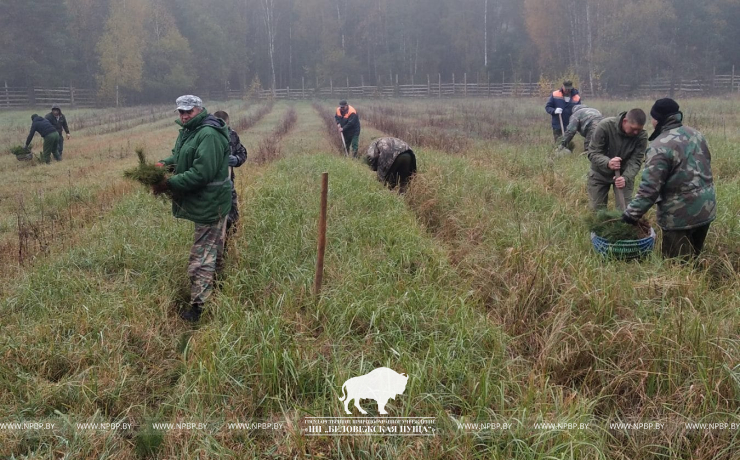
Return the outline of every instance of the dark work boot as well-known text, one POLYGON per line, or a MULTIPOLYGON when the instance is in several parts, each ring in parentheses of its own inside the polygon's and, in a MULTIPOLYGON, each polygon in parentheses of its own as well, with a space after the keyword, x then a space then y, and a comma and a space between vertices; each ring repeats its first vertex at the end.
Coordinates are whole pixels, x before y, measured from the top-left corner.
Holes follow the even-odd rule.
POLYGON ((190 322, 197 322, 200 318, 203 311, 202 305, 198 303, 192 303, 189 309, 184 309, 179 312, 180 317, 184 320, 190 322))

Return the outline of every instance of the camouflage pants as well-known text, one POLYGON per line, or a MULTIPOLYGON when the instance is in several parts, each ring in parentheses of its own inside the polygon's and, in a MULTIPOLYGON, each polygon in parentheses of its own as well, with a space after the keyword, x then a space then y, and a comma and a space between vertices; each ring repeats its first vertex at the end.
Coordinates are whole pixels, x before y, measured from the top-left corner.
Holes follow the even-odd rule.
POLYGON ((681 258, 685 260, 698 256, 703 248, 710 224, 687 230, 681 230, 673 231, 663 230, 662 251, 663 258, 681 258))
MULTIPOLYGON (((588 172, 587 187, 591 210, 596 211, 606 208, 608 203, 608 196, 611 189, 617 190, 612 179, 607 178, 591 170, 588 172)), ((624 196, 625 204, 629 204, 632 198, 634 183, 634 178, 625 178, 625 187, 621 190, 624 196)), ((618 209, 620 207, 614 206, 618 209)), ((624 211, 624 209, 619 210, 624 211)))
POLYGON ((211 225, 195 224, 194 235, 194 242, 190 252, 188 267, 188 274, 191 285, 191 304, 203 305, 210 295, 213 288, 217 265, 221 263, 223 254, 226 217, 211 225))

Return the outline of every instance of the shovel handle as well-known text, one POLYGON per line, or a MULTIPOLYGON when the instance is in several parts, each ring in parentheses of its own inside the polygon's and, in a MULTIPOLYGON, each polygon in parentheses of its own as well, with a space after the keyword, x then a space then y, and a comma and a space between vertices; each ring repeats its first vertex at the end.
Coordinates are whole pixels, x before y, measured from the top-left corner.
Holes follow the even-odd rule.
MULTIPOLYGON (((619 188, 618 189, 615 184, 615 193, 617 205, 620 209, 623 212, 626 208, 625 199, 624 197, 623 190, 619 188)), ((619 170, 615 170, 615 179, 621 178, 621 174, 619 170)))
POLYGON ((561 136, 563 136, 565 135, 565 131, 562 117, 562 113, 560 113, 558 114, 561 128, 561 136))

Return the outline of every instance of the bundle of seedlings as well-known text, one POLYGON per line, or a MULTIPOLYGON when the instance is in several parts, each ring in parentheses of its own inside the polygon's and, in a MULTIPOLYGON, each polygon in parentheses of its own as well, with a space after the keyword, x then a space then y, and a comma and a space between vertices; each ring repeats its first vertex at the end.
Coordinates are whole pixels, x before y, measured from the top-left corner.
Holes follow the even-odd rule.
POLYGON ((150 187, 161 182, 167 178, 168 174, 166 169, 161 167, 155 166, 155 164, 147 162, 146 157, 142 148, 135 149, 139 162, 137 167, 124 171, 124 177, 126 178, 135 180, 146 186, 150 187))
POLYGON ((640 219, 636 225, 632 225, 625 223, 622 219, 622 212, 618 210, 610 211, 606 210, 602 210, 588 216, 587 221, 590 231, 611 243, 615 243, 619 241, 627 241, 643 239, 650 236, 651 225, 644 219, 640 219))
POLYGON ((10 148, 9 152, 15 155, 16 159, 20 161, 25 161, 33 159, 33 154, 31 153, 30 148, 28 149, 20 145, 17 145, 10 148))

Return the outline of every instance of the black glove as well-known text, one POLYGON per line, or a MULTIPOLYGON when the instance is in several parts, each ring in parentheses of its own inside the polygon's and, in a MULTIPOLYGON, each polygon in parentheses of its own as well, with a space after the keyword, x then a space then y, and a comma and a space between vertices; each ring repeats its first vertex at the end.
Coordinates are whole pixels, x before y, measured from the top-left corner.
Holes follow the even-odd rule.
POLYGON ((623 222, 624 222, 631 225, 637 225, 639 221, 633 218, 625 211, 622 215, 622 218, 623 222))
POLYGON ((168 188, 169 190, 168 184, 166 179, 164 179, 158 183, 152 185, 152 191, 154 195, 159 195, 167 192, 168 188))

